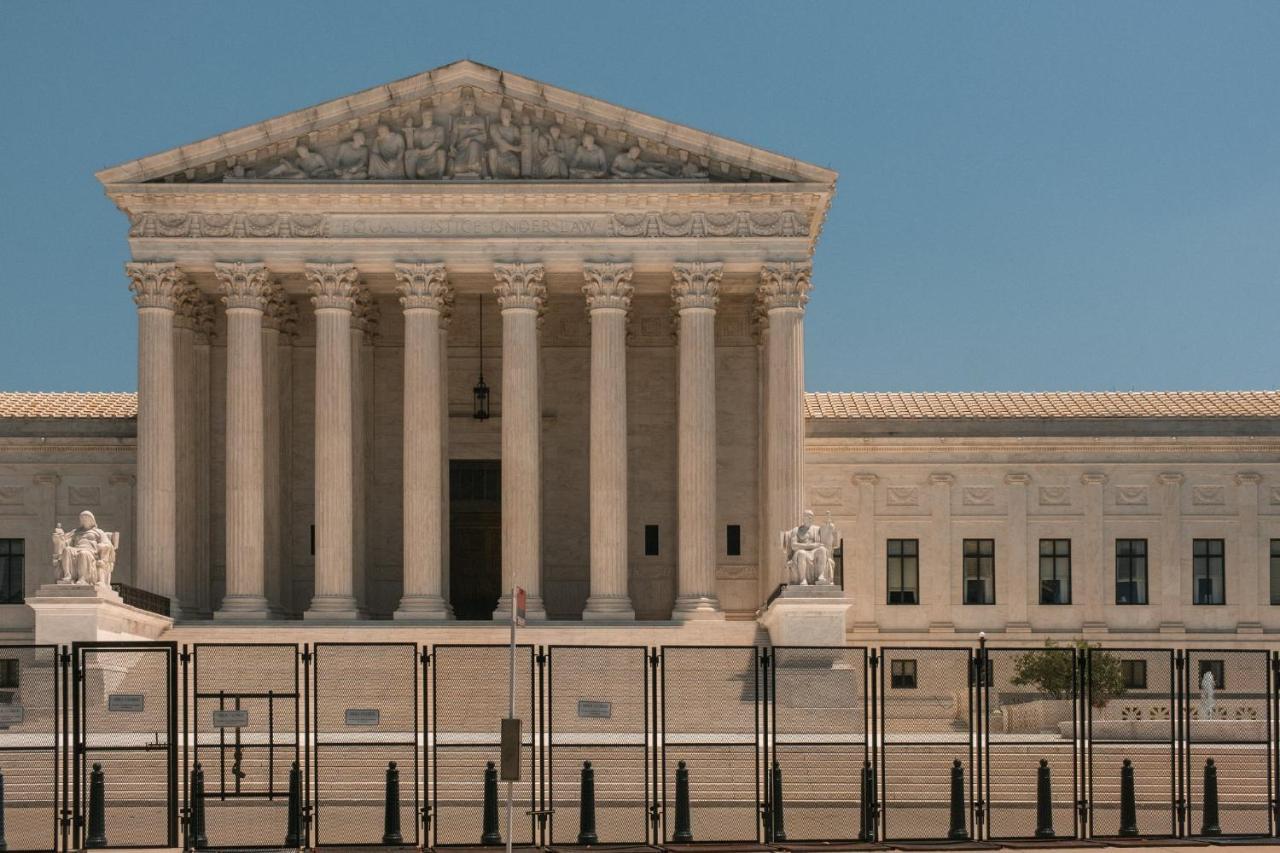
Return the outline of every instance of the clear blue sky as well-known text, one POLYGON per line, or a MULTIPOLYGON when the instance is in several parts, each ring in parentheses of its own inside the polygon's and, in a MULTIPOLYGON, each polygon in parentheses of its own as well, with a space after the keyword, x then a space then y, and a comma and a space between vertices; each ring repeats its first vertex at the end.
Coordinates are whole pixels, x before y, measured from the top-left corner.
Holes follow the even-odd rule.
POLYGON ((0 0, 0 288, 0 389, 134 389, 136 317, 121 268, 127 254, 125 218, 105 199, 93 171, 466 57, 839 170, 838 193, 819 245, 806 342, 808 385, 813 390, 1211 389, 1280 387, 1275 341, 1280 289, 1280 2, 762 2, 398 2, 394 0, 161 2, 0 0))

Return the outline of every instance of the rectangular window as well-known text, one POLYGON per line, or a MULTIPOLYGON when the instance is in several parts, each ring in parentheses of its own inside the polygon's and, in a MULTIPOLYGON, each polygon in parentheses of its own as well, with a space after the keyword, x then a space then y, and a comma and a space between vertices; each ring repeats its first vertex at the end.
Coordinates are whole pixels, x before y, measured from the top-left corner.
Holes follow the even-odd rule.
POLYGON ((1198 663, 1197 683, 1193 687, 1193 691, 1202 690, 1205 685, 1205 674, 1211 672, 1215 689, 1220 690, 1225 689, 1225 668, 1223 660, 1202 659, 1198 663))
POLYGON ((917 539, 888 539, 887 544, 887 604, 919 604, 919 545, 917 539))
POLYGON ((644 526, 644 540, 645 556, 657 556, 659 553, 659 526, 655 524, 648 524, 644 526))
POLYGON ((1147 666, 1145 660, 1121 660, 1120 664, 1123 684, 1126 689, 1145 690, 1147 686, 1147 666))
POLYGON ((915 689, 917 685, 917 663, 915 659, 891 660, 891 686, 896 689, 915 689))
POLYGON ((741 556, 741 526, 736 524, 731 524, 727 526, 726 535, 726 552, 728 556, 741 556))
POLYGON ((1280 605, 1280 539, 1270 539, 1270 604, 1275 605, 1280 605))
POLYGON ((1147 580, 1147 539, 1117 539, 1115 544, 1116 558, 1116 605, 1144 605, 1148 603, 1147 580))
POLYGON ((994 539, 964 539, 963 545, 964 604, 995 604, 994 539))
POLYGON ((1225 605, 1225 548, 1223 539, 1194 539, 1193 544, 1193 602, 1198 605, 1225 605))
POLYGON ((1040 539, 1040 605, 1071 605, 1071 539, 1040 539))
POLYGON ((0 539, 0 604, 22 604, 24 600, 24 567, 25 539, 0 539))
POLYGON ((315 537, 316 528, 313 523, 310 527, 310 555, 314 557, 316 552, 316 535, 315 537))

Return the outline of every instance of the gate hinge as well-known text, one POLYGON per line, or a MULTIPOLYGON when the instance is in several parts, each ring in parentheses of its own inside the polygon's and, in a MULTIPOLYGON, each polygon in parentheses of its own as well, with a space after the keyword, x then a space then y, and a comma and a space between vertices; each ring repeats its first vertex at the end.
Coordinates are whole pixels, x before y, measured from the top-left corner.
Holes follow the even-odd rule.
POLYGON ((648 662, 651 668, 656 669, 658 668, 660 657, 657 651, 651 649, 648 658, 648 662))
POLYGON ((305 648, 301 653, 300 657, 301 661, 305 664, 309 664, 311 661, 313 656, 311 651, 305 648))
POLYGON ((191 653, 185 650, 178 655, 179 661, 184 664, 189 663, 192 657, 191 653))
POLYGON ((766 646, 767 647, 761 647, 760 651, 759 662, 761 666, 768 666, 770 658, 770 648, 766 646))
POLYGON ((1175 669, 1180 672, 1184 666, 1184 657, 1182 652, 1178 651, 1175 655, 1175 669))
POLYGON ((540 651, 536 654, 535 659, 536 663, 540 666, 542 666, 546 663, 547 656, 542 650, 540 646, 540 651))
POLYGON ((429 664, 432 659, 432 655, 428 650, 424 648, 420 653, 420 663, 425 666, 429 664))

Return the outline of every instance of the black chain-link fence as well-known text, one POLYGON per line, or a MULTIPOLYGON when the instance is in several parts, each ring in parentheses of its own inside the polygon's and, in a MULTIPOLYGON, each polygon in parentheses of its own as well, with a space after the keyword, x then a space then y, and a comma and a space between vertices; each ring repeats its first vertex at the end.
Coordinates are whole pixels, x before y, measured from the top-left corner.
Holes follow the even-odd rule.
POLYGON ((415 846, 418 838, 417 804, 420 800, 419 739, 419 649, 412 643, 359 644, 319 643, 314 648, 312 699, 313 703, 311 769, 313 776, 313 838, 316 846, 379 844, 383 840, 388 769, 397 774, 400 833, 406 846, 415 846))
POLYGON ((137 643, 131 644, 77 643, 73 650, 76 699, 75 812, 78 816, 76 845, 81 847, 92 829, 89 801, 95 771, 100 771, 104 793, 104 834, 93 847, 177 847, 177 708, 176 649, 173 643, 137 643))

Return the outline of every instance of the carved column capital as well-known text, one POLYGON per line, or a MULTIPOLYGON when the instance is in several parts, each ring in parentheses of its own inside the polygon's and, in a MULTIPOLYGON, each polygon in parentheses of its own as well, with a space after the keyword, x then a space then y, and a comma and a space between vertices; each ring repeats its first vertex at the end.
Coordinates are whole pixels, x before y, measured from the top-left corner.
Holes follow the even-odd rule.
POLYGON ((928 480, 931 485, 944 485, 949 486, 953 484, 955 479, 953 474, 939 472, 941 473, 934 473, 929 475, 928 480))
POLYGON ((399 301, 405 310, 428 309, 443 313, 448 309, 454 298, 454 293, 449 284, 445 265, 441 263, 396 263, 394 270, 396 279, 400 283, 396 289, 399 296, 399 301))
POLYGON ((177 307, 186 283, 186 276, 176 264, 171 262, 130 262, 125 265, 126 273, 131 279, 130 290, 133 294, 135 303, 140 308, 157 308, 175 311, 177 307))
POLYGON ((1157 477, 1158 481, 1164 485, 1180 485, 1184 479, 1184 475, 1177 472, 1162 472, 1157 477))
POLYGON ((358 287, 356 293, 352 308, 351 329, 362 332, 370 340, 376 335, 380 319, 380 310, 367 287, 358 287))
POLYGON ((352 311, 359 288, 359 272, 353 264, 325 263, 311 263, 305 265, 305 275, 310 284, 309 289, 316 310, 333 309, 352 311))
POLYGON ((1108 482, 1108 477, 1105 473, 1099 472, 1085 472, 1080 479, 1081 483, 1085 485, 1104 485, 1108 482))
POLYGON ((1259 484, 1262 480, 1262 475, 1257 472, 1239 472, 1234 476, 1235 481, 1238 485, 1251 484, 1259 484))
POLYGON ((610 263, 600 263, 584 265, 584 277, 587 282, 582 289, 587 301, 588 310, 603 309, 619 309, 625 311, 629 310, 634 289, 630 282, 633 274, 633 268, 630 264, 610 263))
POLYGON ((675 282, 672 288, 672 297, 678 309, 701 308, 716 309, 718 302, 719 285, 723 272, 723 262, 677 262, 673 267, 673 277, 675 282))
POLYGON ((808 301, 808 293, 812 289, 811 278, 812 264, 807 261, 785 261, 783 262, 764 264, 761 269, 757 296, 766 311, 784 308, 803 309, 808 301))
POLYGON ((214 271, 223 291, 223 301, 229 310, 238 309, 265 310, 271 284, 270 275, 265 264, 259 263, 229 262, 231 263, 214 263, 214 271))
POLYGON ((197 326, 199 309, 205 300, 203 295, 194 285, 184 284, 178 290, 178 298, 175 310, 174 323, 175 328, 190 330, 195 330, 197 326))
POLYGON ((852 475, 852 480, 855 484, 873 486, 878 482, 879 478, 876 474, 869 472, 859 472, 852 475))
POLYGON ((1028 485, 1031 481, 1031 475, 1021 472, 1013 472, 1005 475, 1004 482, 1008 485, 1028 485))
POLYGON ((298 316, 297 309, 284 290, 278 283, 273 282, 268 289, 263 322, 265 327, 291 336, 296 334, 296 329, 298 316))
POLYGON ((512 263, 510 264, 495 264, 494 271, 495 277, 499 283, 494 289, 502 309, 528 309, 541 311, 545 302, 546 289, 543 283, 544 273, 544 265, 535 263, 512 263))

